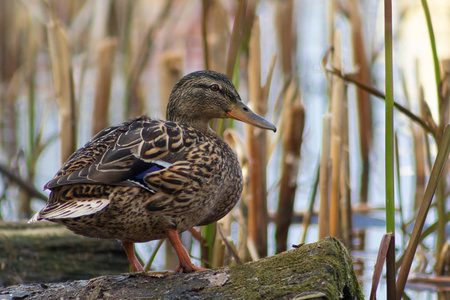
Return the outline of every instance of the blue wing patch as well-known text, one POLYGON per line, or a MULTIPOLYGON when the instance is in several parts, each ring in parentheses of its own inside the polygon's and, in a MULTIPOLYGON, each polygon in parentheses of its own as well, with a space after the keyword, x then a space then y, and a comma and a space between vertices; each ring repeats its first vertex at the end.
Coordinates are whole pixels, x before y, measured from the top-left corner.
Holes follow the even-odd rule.
POLYGON ((173 164, 162 161, 153 161, 147 164, 149 167, 145 170, 139 174, 127 180, 131 182, 132 182, 145 189, 151 192, 155 193, 155 191, 147 186, 144 181, 144 177, 148 174, 155 172, 157 172, 168 167, 172 165, 173 164))
POLYGON ((139 180, 143 180, 143 179, 147 174, 159 171, 165 168, 165 167, 162 166, 157 164, 154 164, 148 169, 136 176, 135 175, 135 179, 139 180))

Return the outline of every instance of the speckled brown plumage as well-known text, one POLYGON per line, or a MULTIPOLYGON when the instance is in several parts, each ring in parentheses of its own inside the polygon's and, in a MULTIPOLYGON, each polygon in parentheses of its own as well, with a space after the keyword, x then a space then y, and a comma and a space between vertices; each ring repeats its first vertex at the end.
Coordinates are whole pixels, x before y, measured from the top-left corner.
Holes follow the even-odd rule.
MULTIPOLYGON (((183 251, 176 245, 178 237, 171 232, 183 232, 195 226, 209 224, 222 218, 233 208, 240 198, 243 184, 241 168, 234 152, 208 125, 209 119, 232 117, 265 129, 275 130, 274 126, 252 112, 244 105, 230 80, 224 75, 209 71, 200 71, 185 76, 175 87, 170 97, 167 112, 167 121, 155 120, 142 116, 105 129, 99 133, 69 158, 45 188, 51 190, 47 205, 29 221, 47 220, 65 225, 69 229, 80 235, 98 238, 111 238, 120 240, 125 243, 142 242, 169 237, 180 257, 181 271, 198 270, 187 267, 183 270, 183 251)), ((129 245, 124 249, 129 253, 129 245)))

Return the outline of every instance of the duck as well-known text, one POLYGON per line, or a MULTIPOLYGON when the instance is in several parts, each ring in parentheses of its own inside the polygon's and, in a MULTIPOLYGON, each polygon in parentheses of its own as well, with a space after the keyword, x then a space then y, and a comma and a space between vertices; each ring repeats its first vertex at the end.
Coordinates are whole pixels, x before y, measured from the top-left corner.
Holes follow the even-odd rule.
POLYGON ((69 157, 56 174, 43 188, 50 191, 47 204, 30 219, 29 223, 45 220, 64 225, 76 234, 93 238, 120 240, 133 272, 144 272, 143 268, 136 256, 134 244, 168 238, 180 261, 174 272, 185 273, 206 270, 193 264, 188 253, 180 241, 179 234, 196 226, 203 226, 219 220, 229 213, 240 199, 243 187, 243 178, 240 164, 234 150, 208 125, 212 119, 232 118, 266 130, 277 131, 272 123, 255 113, 243 102, 231 80, 226 75, 213 71, 204 70, 187 74, 174 87, 169 97, 166 113, 166 120, 152 119, 145 115, 103 129, 69 157))

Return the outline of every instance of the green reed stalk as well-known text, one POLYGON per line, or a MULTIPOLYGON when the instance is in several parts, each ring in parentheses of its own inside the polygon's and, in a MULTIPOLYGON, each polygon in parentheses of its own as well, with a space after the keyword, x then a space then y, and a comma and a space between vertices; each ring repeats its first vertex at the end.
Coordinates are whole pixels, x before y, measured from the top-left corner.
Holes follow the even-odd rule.
POLYGON ((394 121, 393 107, 394 109, 393 86, 393 78, 392 39, 392 4, 391 0, 385 0, 385 74, 386 79, 385 84, 386 93, 385 108, 385 148, 386 162, 385 166, 386 178, 386 235, 390 235, 389 246, 386 256, 386 269, 387 299, 395 299, 396 290, 395 285, 396 270, 395 269, 395 216, 394 193, 394 133, 393 129, 394 121))
POLYGON ((386 91, 385 112, 386 121, 385 128, 385 142, 386 162, 385 166, 386 178, 386 231, 388 232, 395 233, 395 219, 394 212, 395 214, 394 195, 394 155, 393 120, 394 122, 393 111, 394 102, 393 95, 393 74, 392 51, 392 9, 390 0, 386 0, 385 3, 385 74, 386 78, 385 87, 386 91))
POLYGON ((436 44, 433 27, 431 20, 431 17, 427 2, 426 0, 421 0, 427 24, 427 27, 430 40, 433 59, 434 68, 436 85, 436 90, 438 99, 438 103, 439 111, 441 106, 440 92, 439 85, 441 81, 441 76, 438 57, 437 54, 436 44))

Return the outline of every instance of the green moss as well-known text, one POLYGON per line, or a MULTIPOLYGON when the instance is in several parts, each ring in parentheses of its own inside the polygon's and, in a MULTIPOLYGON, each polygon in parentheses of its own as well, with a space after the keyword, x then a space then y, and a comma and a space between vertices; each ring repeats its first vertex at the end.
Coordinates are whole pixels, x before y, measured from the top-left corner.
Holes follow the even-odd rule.
POLYGON ((273 257, 243 265, 239 265, 231 268, 229 281, 223 286, 208 289, 206 297, 218 296, 231 299, 286 299, 301 295, 316 294, 324 293, 327 299, 364 299, 358 282, 352 267, 352 261, 343 245, 337 240, 333 238, 326 238, 319 242, 302 246, 298 249, 292 250, 273 257))

